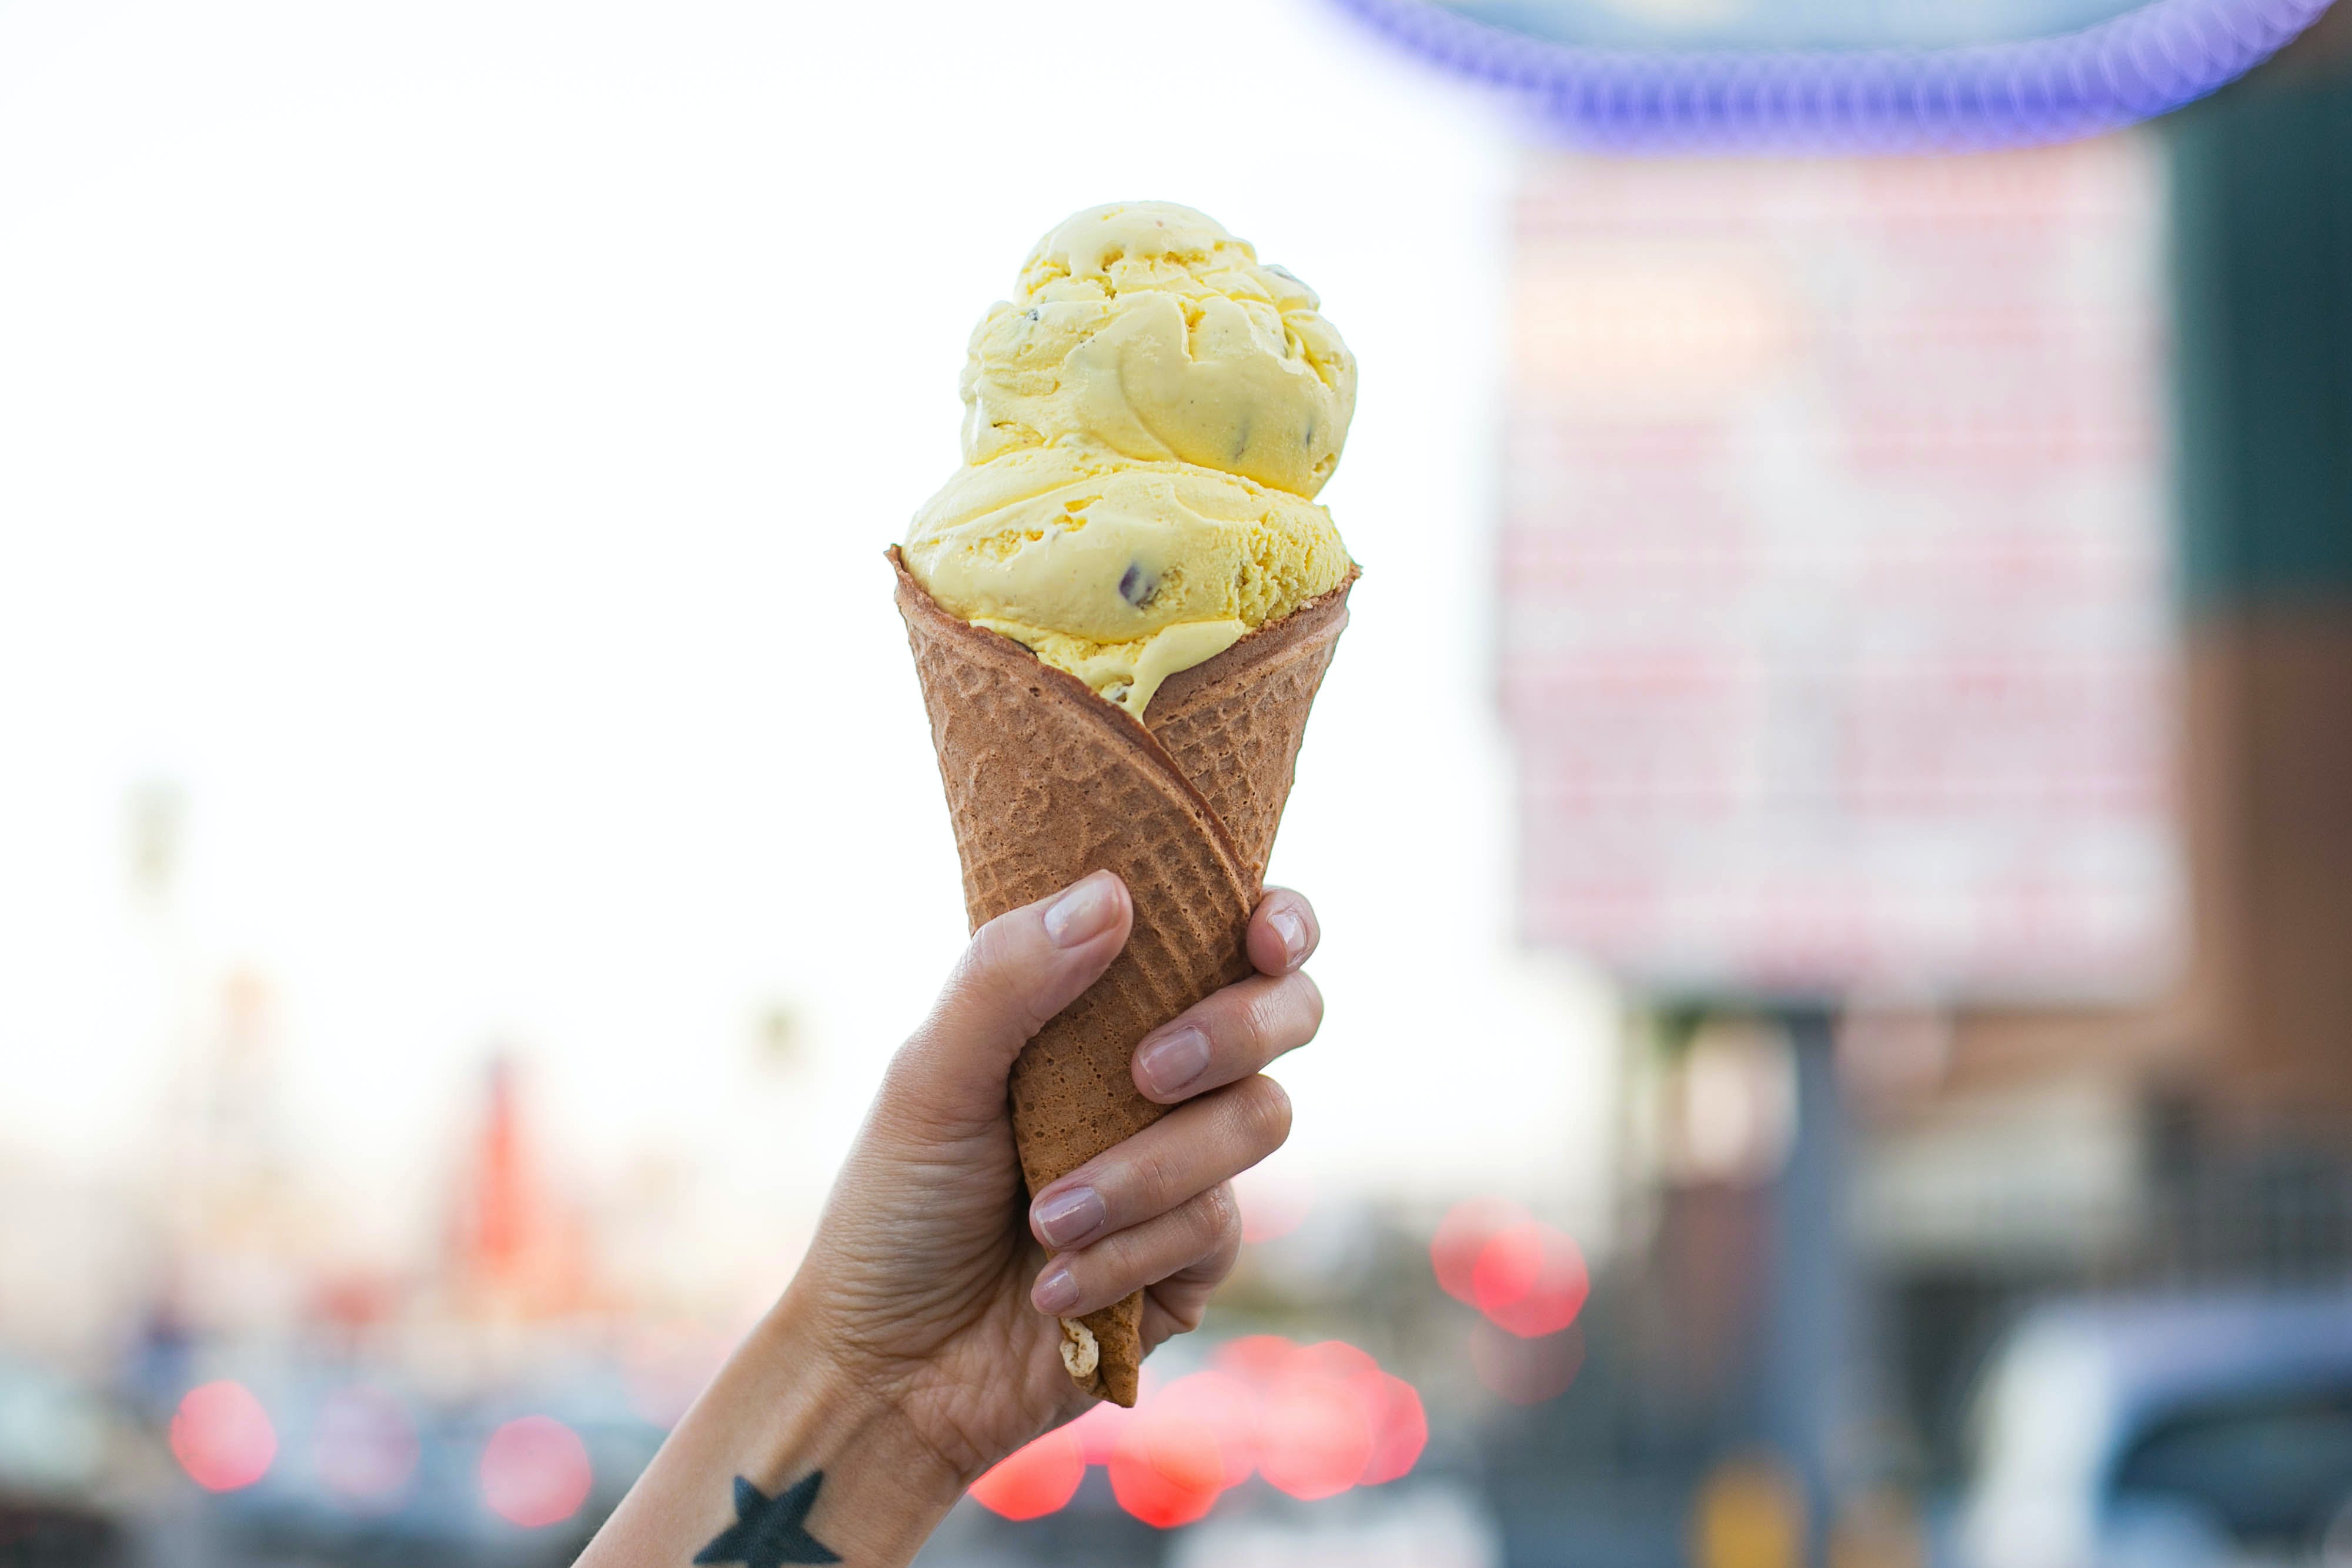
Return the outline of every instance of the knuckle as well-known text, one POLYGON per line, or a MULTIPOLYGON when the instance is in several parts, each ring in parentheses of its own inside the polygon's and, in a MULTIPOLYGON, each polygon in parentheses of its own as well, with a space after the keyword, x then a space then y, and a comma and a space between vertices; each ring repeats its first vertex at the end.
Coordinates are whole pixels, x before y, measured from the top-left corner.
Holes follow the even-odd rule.
POLYGON ((1229 1236, 1238 1236, 1241 1228, 1241 1215, 1230 1182, 1222 1182, 1196 1197, 1197 1218, 1202 1239, 1221 1246, 1229 1236))
POLYGON ((1224 1183, 1195 1195, 1170 1215, 1167 1231, 1160 1243, 1158 1273, 1168 1274, 1189 1270, 1213 1254, 1220 1248, 1228 1224, 1238 1228, 1238 1211, 1224 1183))
POLYGON ((1153 1248, 1149 1226, 1118 1233, 1087 1250, 1095 1266, 1089 1283, 1114 1299, 1134 1287, 1129 1282, 1151 1273, 1153 1248))
POLYGON ((1049 1019, 1039 1016, 1022 971, 1024 944, 1014 924, 1025 912, 1015 910, 987 923, 974 935, 955 974, 950 990, 958 999, 966 1000, 982 1009, 1019 1021, 1033 1035, 1049 1019))
POLYGON ((1174 1301, 1162 1298, 1161 1304, 1175 1326, 1175 1333, 1185 1333, 1195 1332, 1205 1319, 1207 1298, 1204 1294, 1188 1291, 1176 1294, 1174 1301))
POLYGON ((1250 996, 1239 1011, 1238 1024, 1243 1044, 1254 1058, 1263 1060, 1275 1052, 1278 1028, 1276 1009, 1280 994, 1278 987, 1266 987, 1250 996))
POLYGON ((899 1049, 886 1068, 877 1092, 867 1132, 889 1141, 891 1146, 903 1149, 909 1139, 920 1144, 954 1134, 953 1115, 942 1107, 932 1062, 925 1042, 919 1039, 899 1049))
POLYGON ((1168 1152, 1155 1148, 1145 1148, 1136 1152, 1129 1166, 1123 1185, 1128 1188, 1132 1202, 1155 1208, 1162 1206, 1175 1181, 1176 1175, 1168 1152))
POLYGON ((1003 967, 1011 939, 1009 925, 1021 912, 1016 911, 1002 915, 982 925, 973 935, 968 946, 959 972, 977 984, 1003 967))

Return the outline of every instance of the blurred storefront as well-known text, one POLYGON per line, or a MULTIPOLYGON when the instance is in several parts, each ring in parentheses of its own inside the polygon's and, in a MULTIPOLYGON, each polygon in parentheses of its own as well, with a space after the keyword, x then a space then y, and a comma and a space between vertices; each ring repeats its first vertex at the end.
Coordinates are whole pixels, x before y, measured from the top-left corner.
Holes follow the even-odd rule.
POLYGON ((2351 130, 2340 15, 2259 75, 2157 130, 2053 149, 1938 162, 1602 162, 1580 153, 1536 156, 1522 186, 1501 593, 1503 700, 1518 745, 1528 935, 1600 956, 1655 1007, 1631 1079, 1641 1256, 1625 1260, 1654 1343, 1617 1344, 1652 1409, 1684 1412, 1681 1458, 1652 1457, 1689 1490, 1695 1543, 1793 1534, 1797 1547, 1692 1544, 1695 1561, 1921 1561, 1934 1507, 1969 1471, 1972 1396, 2001 1333, 2036 1302, 2092 1296, 2297 1289, 2352 1269, 2352 457, 2351 130))
POLYGON ((1647 1040, 1650 1225, 1657 1385, 1691 1413, 1687 1485, 1752 1449, 1780 1455, 1797 1516, 1822 1522, 1890 1483, 1918 1487, 1933 1419, 1876 1358, 1909 1339, 1912 1272, 1961 1256, 1968 1269, 2095 1252, 2137 1199, 2133 1109, 2123 1083, 2083 1081, 2046 1051, 2014 1103, 1968 1117, 1952 1053, 1989 1010, 2078 1019, 2097 1038, 2169 982, 2186 937, 2171 779, 2173 667, 2161 428, 2160 152, 2142 135, 1954 162, 1535 160, 1521 195, 1515 382, 1503 549, 1503 691, 1519 756, 1528 936, 1594 954, 1663 1010, 1647 1040))

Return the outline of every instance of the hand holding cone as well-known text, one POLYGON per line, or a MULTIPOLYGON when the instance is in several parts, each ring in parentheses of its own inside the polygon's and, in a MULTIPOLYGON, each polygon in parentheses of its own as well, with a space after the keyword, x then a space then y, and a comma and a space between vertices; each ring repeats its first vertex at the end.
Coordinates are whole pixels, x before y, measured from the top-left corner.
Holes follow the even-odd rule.
MULTIPOLYGON (((907 623, 956 836, 971 927, 1104 868, 1125 880, 1136 906, 1132 937, 1109 971, 1034 1038, 1014 1066, 1010 1091, 1016 1141, 1030 1193, 1154 1122, 1165 1111, 1135 1090, 1130 1054, 1150 1030, 1252 970, 1244 945, 1312 703, 1344 624, 1353 570, 1337 589, 1261 627, 1207 662, 1168 677, 1140 722, 1014 642, 947 613, 910 575, 893 549, 898 605, 907 623)), ((1141 1294, 1065 1324, 1065 1364, 1080 1387, 1121 1405, 1133 1404, 1143 1348, 1141 1294)))

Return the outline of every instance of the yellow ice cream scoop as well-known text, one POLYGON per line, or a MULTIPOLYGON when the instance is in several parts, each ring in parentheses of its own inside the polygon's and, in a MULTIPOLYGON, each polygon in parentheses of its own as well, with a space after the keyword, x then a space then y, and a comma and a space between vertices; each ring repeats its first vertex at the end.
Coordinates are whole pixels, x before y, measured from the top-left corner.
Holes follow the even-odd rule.
POLYGON ((1312 500, 1337 464, 1355 403, 1356 365, 1309 289, 1200 213, 1165 203, 1090 208, 1041 240, 1023 270, 1019 298, 993 306, 973 333, 963 381, 965 465, 917 516, 903 552, 909 572, 950 612, 1014 638, 1139 718, 1164 677, 1211 658, 1251 630, 1339 585, 1351 565, 1328 511, 1312 500))
POLYGON ((1224 471, 1312 499, 1335 468, 1355 406, 1356 364, 1309 288, 1282 268, 1257 263, 1253 249, 1192 208, 1157 203, 1097 207, 1071 217, 1042 241, 1023 269, 1019 298, 993 306, 973 333, 963 379, 965 462, 977 465, 1013 450, 1082 437, 1133 459, 1178 461, 1224 471))
POLYGON ((1237 476, 1180 463, 1137 463, 1072 446, 1022 450, 960 472, 919 516, 903 553, 910 572, 950 612, 1013 638, 1139 716, 1165 676, 1211 658, 1254 628, 1339 585, 1350 562, 1326 508, 1237 476))

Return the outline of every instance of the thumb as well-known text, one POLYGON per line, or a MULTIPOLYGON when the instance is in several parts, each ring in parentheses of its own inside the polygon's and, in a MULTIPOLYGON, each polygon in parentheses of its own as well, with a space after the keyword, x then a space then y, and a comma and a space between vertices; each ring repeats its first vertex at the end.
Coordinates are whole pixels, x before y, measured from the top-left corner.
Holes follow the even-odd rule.
POLYGON ((1131 897, 1120 878, 1107 871, 1093 873, 1055 894, 996 917, 976 933, 929 1017, 898 1054, 886 1092, 894 1111, 940 1126, 993 1121, 1004 1113, 1007 1075, 1022 1047, 1101 975, 1125 946, 1133 922, 1131 897))

